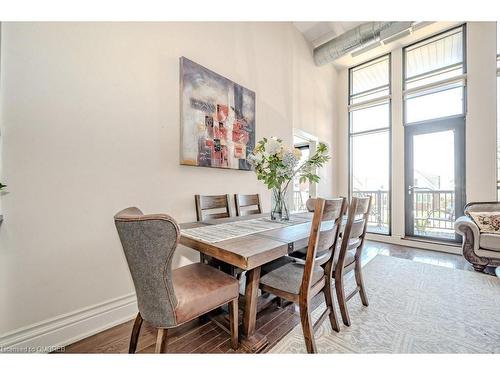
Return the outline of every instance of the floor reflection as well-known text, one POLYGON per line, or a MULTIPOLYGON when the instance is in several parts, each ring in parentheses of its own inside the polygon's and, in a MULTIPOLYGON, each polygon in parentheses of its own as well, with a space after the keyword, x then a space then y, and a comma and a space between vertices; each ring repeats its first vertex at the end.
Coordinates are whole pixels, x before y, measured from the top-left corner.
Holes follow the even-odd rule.
POLYGON ((472 266, 460 255, 452 254, 436 251, 415 248, 372 241, 366 240, 363 251, 362 260, 363 265, 367 263, 377 255, 392 256, 415 261, 454 269, 473 270, 472 266))

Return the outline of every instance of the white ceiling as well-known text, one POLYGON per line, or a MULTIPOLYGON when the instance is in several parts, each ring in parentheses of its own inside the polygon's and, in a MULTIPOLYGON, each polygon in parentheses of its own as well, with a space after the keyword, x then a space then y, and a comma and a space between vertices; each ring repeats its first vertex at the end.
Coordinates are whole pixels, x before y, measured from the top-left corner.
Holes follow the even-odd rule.
POLYGON ((354 22, 335 21, 333 22, 293 22, 294 26, 302 33, 307 41, 314 47, 315 47, 347 31, 356 27, 365 22, 364 21, 354 22))

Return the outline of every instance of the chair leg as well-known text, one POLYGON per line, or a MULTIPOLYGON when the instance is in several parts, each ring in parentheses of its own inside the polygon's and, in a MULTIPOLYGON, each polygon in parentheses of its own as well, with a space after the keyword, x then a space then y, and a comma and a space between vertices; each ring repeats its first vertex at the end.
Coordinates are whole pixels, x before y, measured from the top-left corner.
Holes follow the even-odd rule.
POLYGON ((360 288, 360 296, 362 303, 364 306, 368 306, 369 304, 365 289, 363 280, 362 275, 361 260, 359 259, 360 260, 356 260, 354 274, 355 272, 355 277, 357 286, 360 288))
POLYGON ((352 325, 351 324, 348 312, 347 307, 343 282, 343 276, 341 272, 339 275, 335 274, 335 287, 338 301, 342 318, 344 325, 348 326, 352 325))
POLYGON ((231 337, 231 346, 233 350, 237 350, 238 348, 238 299, 236 298, 229 303, 229 315, 230 319, 231 337))
POLYGON ((330 310, 329 317, 332 329, 336 332, 340 332, 340 328, 337 316, 333 294, 332 286, 331 284, 332 280, 328 281, 327 280, 325 287, 323 291, 327 308, 330 310))
POLYGON ((155 354, 166 353, 168 338, 168 329, 163 328, 159 328, 157 333, 157 337, 155 350, 155 354))
POLYGON ((310 311, 309 302, 304 303, 300 302, 300 311, 301 323, 305 342, 308 353, 317 353, 317 351, 314 337, 314 333, 311 316, 310 311))
POLYGON ((140 313, 138 313, 135 320, 132 331, 130 340, 129 349, 129 354, 132 354, 136 352, 137 344, 140 331, 143 321, 143 319, 140 313))

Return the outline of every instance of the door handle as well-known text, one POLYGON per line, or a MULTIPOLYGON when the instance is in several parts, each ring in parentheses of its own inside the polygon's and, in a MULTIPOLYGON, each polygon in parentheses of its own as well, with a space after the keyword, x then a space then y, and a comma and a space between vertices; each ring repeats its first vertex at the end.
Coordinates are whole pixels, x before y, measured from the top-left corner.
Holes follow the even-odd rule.
POLYGON ((417 189, 426 190, 431 190, 429 189, 417 186, 410 185, 409 187, 408 185, 408 194, 411 194, 413 190, 417 189))

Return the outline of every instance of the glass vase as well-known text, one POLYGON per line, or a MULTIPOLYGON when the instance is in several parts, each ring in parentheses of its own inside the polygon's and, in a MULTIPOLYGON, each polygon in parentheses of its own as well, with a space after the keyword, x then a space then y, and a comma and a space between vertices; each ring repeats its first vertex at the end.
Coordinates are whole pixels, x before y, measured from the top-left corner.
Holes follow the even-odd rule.
POLYGON ((272 205, 271 214, 271 220, 284 221, 289 221, 289 214, 287 198, 286 189, 284 190, 273 188, 272 191, 272 198, 271 207, 272 205))

